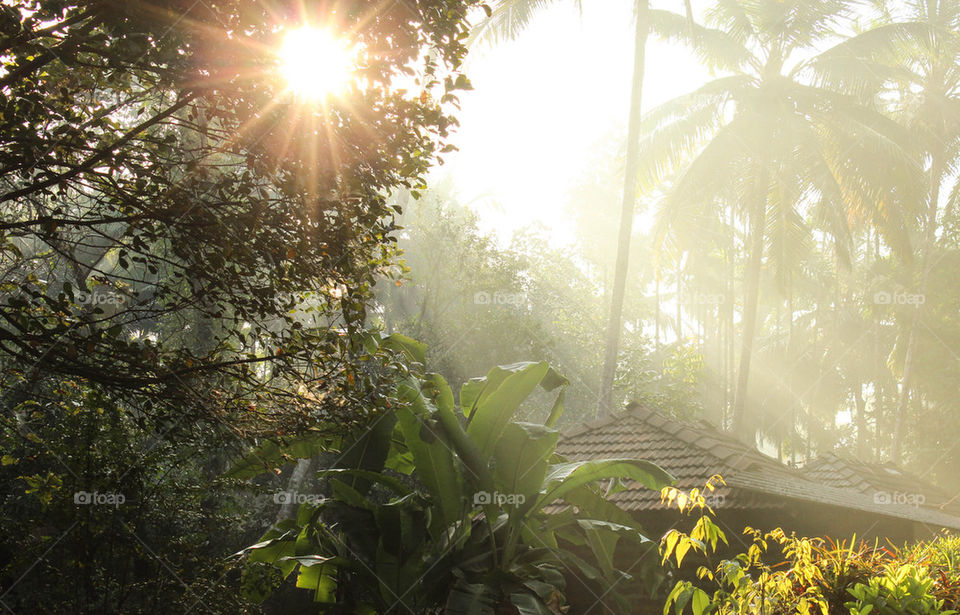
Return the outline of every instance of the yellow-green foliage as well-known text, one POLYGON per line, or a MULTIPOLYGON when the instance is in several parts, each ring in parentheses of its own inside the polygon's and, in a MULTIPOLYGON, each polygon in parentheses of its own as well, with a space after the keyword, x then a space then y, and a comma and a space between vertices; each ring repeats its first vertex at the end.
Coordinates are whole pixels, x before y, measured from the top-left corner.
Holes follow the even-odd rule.
MULTIPOLYGON (((682 512, 700 515, 689 535, 672 529, 660 543, 663 564, 681 566, 687 552, 700 552, 710 565, 697 567, 698 582, 678 581, 666 600, 663 614, 810 615, 951 615, 960 607, 960 538, 946 534, 929 541, 899 548, 892 545, 868 544, 854 537, 849 541, 836 542, 829 538, 798 537, 778 529, 765 533, 752 528, 744 528, 753 541, 746 552, 713 563, 718 539, 726 541, 700 491, 682 492, 672 489, 663 492, 664 502, 677 502, 682 512)), ((720 479, 715 477, 706 488, 710 490, 720 479)))

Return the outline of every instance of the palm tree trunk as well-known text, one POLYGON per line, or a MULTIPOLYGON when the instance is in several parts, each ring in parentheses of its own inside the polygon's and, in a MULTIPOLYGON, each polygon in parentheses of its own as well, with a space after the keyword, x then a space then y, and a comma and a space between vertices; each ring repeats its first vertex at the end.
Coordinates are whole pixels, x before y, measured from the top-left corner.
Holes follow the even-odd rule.
MULTIPOLYGON (((909 403, 917 343, 917 335, 918 325, 921 320, 924 303, 916 305, 911 316, 902 376, 894 424, 891 453, 891 461, 896 464, 900 461, 905 430, 904 425, 909 403)), ((922 296, 926 291, 927 281, 933 261, 931 257, 936 241, 936 228, 940 189, 944 173, 936 155, 931 163, 930 175, 931 179, 931 187, 923 246, 921 254, 921 273, 918 291, 922 296)))
POLYGON ((616 371, 624 299, 636 196, 636 184, 639 160, 639 140, 642 109, 642 91, 645 63, 645 49, 650 27, 648 15, 649 9, 648 0, 637 0, 634 61, 628 128, 622 205, 617 254, 605 346, 604 361, 601 376, 600 391, 597 410, 597 415, 610 414, 613 409, 613 387, 616 371))
POLYGON ((678 259, 676 274, 676 292, 675 296, 676 304, 676 327, 677 343, 681 342, 683 336, 682 327, 682 268, 681 270, 682 261, 678 259))
POLYGON ((727 246, 726 254, 727 276, 725 300, 725 327, 726 331, 725 346, 724 401, 722 425, 726 428, 730 427, 728 420, 732 423, 733 369, 735 358, 735 333, 734 318, 736 307, 735 271, 736 267, 735 235, 737 222, 735 213, 732 204, 728 208, 729 212, 727 246))
POLYGON ((744 305, 744 314, 740 361, 737 377, 732 420, 732 431, 739 436, 743 435, 746 401, 752 352, 756 329, 756 321, 758 308, 759 282, 763 254, 769 177, 766 168, 760 168, 757 179, 757 193, 750 216, 749 254, 745 274, 744 305))
POLYGON ((654 349, 659 352, 660 346, 660 327, 661 323, 660 308, 660 280, 659 265, 658 263, 655 279, 655 344, 654 349))
POLYGON ((863 383, 858 379, 853 388, 856 407, 856 444, 857 458, 862 461, 866 461, 867 457, 866 453, 867 437, 866 401, 863 395, 863 383))

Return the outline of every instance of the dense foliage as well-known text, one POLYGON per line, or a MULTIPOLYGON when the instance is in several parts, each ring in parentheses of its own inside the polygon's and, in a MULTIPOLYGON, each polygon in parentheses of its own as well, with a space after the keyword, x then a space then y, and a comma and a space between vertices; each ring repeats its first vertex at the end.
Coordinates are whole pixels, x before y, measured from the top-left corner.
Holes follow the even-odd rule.
POLYGON ((381 410, 392 371, 390 358, 370 355, 358 342, 373 284, 392 252, 395 209, 386 201, 389 190, 422 188, 425 172, 445 147, 458 91, 470 85, 459 72, 470 2, 420 1, 390 3, 33 1, 0 4, 0 493, 0 601, 14 612, 150 613, 163 610, 237 612, 240 603, 222 558, 256 535, 273 510, 215 480, 238 450, 268 435, 339 431, 381 410), (355 81, 339 97, 314 102, 292 98, 279 74, 276 51, 284 31, 308 23, 324 24, 345 34, 358 49, 355 81))
MULTIPOLYGON (((395 270, 396 282, 377 287, 377 321, 387 332, 399 332, 428 344, 427 368, 443 375, 455 387, 494 363, 510 363, 540 356, 570 379, 562 424, 576 424, 595 417, 603 348, 595 340, 603 324, 608 286, 598 272, 605 256, 590 253, 594 244, 582 242, 575 251, 554 244, 540 227, 521 228, 505 246, 480 229, 477 216, 461 205, 451 191, 441 186, 428 191, 421 200, 405 204, 398 241, 403 256, 395 270)), ((654 405, 674 414, 692 417, 702 411, 702 398, 713 400, 709 379, 701 372, 702 358, 695 346, 681 342, 658 343, 638 324, 652 316, 651 305, 637 292, 630 295, 627 314, 636 327, 623 336, 624 351, 616 386, 617 403, 632 400, 654 405)), ((543 396, 536 394, 520 412, 525 418, 543 408, 543 396)), ((589 237, 592 227, 583 227, 589 237)))
POLYGON ((688 553, 697 558, 695 580, 679 580, 667 598, 663 613, 724 614, 809 614, 950 615, 960 610, 960 539, 949 534, 938 535, 929 541, 898 547, 892 544, 866 543, 855 536, 848 540, 798 537, 778 529, 765 533, 747 527, 744 532, 753 539, 747 550, 728 559, 716 559, 715 554, 718 542, 727 540, 722 530, 713 523, 711 511, 700 491, 687 493, 686 511, 699 518, 692 532, 685 533, 674 530, 668 533, 662 542, 663 561, 681 566, 688 553))
MULTIPOLYGON (((598 459, 571 463, 555 454, 559 433, 552 427, 560 417, 565 380, 543 362, 494 367, 484 378, 470 379, 460 390, 458 404, 445 380, 437 374, 413 375, 402 381, 393 400, 394 410, 343 441, 333 466, 320 472, 325 484, 299 507, 298 517, 277 523, 249 553, 245 585, 248 595, 262 599, 275 582, 296 572, 296 586, 312 591, 322 613, 441 613, 476 615, 510 612, 531 615, 589 612, 593 607, 625 612, 630 608, 622 594, 631 576, 617 568, 614 556, 621 541, 641 550, 656 546, 641 534, 633 519, 604 498, 598 483, 627 478, 659 491, 672 478, 650 462, 626 459, 598 459), (545 423, 517 422, 512 417, 520 405, 538 386, 557 394, 545 423)), ((383 339, 382 344, 402 345, 416 363, 425 361, 424 346, 397 335, 383 339)))

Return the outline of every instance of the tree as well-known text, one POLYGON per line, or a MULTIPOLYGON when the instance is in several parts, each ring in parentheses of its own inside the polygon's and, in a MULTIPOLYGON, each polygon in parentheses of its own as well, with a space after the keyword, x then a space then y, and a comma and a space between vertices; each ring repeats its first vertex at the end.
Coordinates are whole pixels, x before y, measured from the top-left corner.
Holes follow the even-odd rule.
MULTIPOLYGON (((600 263, 613 252, 602 253, 596 246, 588 245, 589 237, 580 238, 580 251, 556 246, 549 236, 536 227, 519 229, 504 247, 477 227, 477 218, 441 185, 428 190, 418 202, 409 204, 397 223, 403 226, 396 245, 402 253, 395 281, 377 286, 374 324, 391 333, 400 333, 428 342, 427 368, 440 374, 456 387, 491 363, 510 363, 542 356, 572 381, 565 394, 568 409, 563 420, 571 425, 589 419, 593 413, 603 349, 596 341, 605 319, 604 278, 601 269, 583 261, 596 256, 600 263)), ((672 350, 657 354, 641 324, 651 311, 638 292, 629 294, 626 305, 632 327, 625 333, 616 389, 634 400, 657 401, 667 408, 683 411, 695 408, 700 387, 691 381, 693 356, 678 360, 672 350)), ((520 409, 525 421, 534 418, 526 413, 536 411, 536 402, 520 409)), ((610 213, 619 208, 618 203, 610 203, 610 213)))
MULTIPOLYGON (((652 26, 648 18, 650 7, 648 0, 638 0, 635 4, 635 22, 633 70, 626 142, 625 167, 622 186, 622 196, 616 259, 604 349, 604 356, 597 402, 597 415, 613 412, 613 389, 618 365, 619 345, 622 334, 622 322, 623 306, 626 288, 633 220, 637 196, 635 177, 638 171, 640 126, 642 117, 642 95, 644 75, 646 42, 652 26)), ((497 36, 515 37, 526 25, 536 10, 548 4, 543 0, 502 0, 492 11, 487 21, 478 27, 475 36, 482 36, 486 30, 497 36)), ((693 21, 690 0, 685 0, 688 24, 692 25, 693 21)))
MULTIPOLYGON (((912 295, 927 296, 932 269, 948 254, 943 248, 946 238, 941 232, 943 221, 960 203, 960 190, 955 183, 955 171, 960 155, 960 113, 956 110, 960 104, 960 36, 956 33, 960 27, 960 2, 931 3, 911 1, 897 6, 882 2, 877 3, 881 19, 870 30, 849 41, 837 51, 841 58, 858 63, 863 74, 860 78, 837 76, 836 80, 860 88, 866 96, 886 94, 894 97, 896 117, 920 140, 926 176, 919 209, 909 218, 916 258, 903 260, 910 271, 907 287, 912 295)), ((900 379, 891 456, 895 462, 901 458, 910 398, 915 386, 917 362, 927 315, 926 303, 920 303, 901 317, 898 345, 899 349, 900 379)))
POLYGON ((267 394, 304 406, 305 399, 287 394, 289 381, 327 387, 344 367, 322 360, 343 354, 336 330, 306 332, 291 315, 301 293, 310 293, 327 322, 351 329, 359 321, 392 227, 384 190, 419 183, 454 121, 444 112, 466 82, 454 74, 463 51, 465 3, 437 17, 428 4, 401 4, 371 13, 359 5, 338 15, 336 26, 364 48, 351 91, 327 104, 296 104, 269 71, 284 21, 321 18, 320 14, 281 17, 280 8, 229 2, 204 10, 181 7, 113 10, 104 5, 37 2, 32 8, 5 6, 3 149, 0 167, 5 299, 0 307, 0 352, 8 358, 6 376, 28 386, 37 372, 75 376, 117 390, 143 393, 155 401, 178 397, 194 379, 226 377, 235 384, 246 383, 236 403, 266 403, 267 394), (209 348, 191 348, 161 334, 161 322, 180 330, 191 318, 216 324, 209 348), (407 67, 420 75, 424 96, 389 87, 390 80, 407 67), (435 48, 437 57, 425 65, 419 54, 424 47, 435 48), (311 362, 328 385, 300 368, 311 362), (278 387, 259 377, 269 371, 278 387))
POLYGON ((808 215, 833 237, 838 258, 847 259, 849 236, 848 217, 868 219, 898 248, 906 246, 906 239, 896 231, 903 226, 898 216, 906 210, 921 181, 913 137, 878 108, 858 100, 848 92, 817 83, 819 56, 809 57, 809 51, 833 37, 840 20, 849 15, 844 2, 761 2, 755 3, 725 2, 708 11, 709 27, 685 28, 681 17, 664 12, 653 12, 657 30, 686 41, 712 66, 727 73, 687 95, 659 107, 649 114, 640 181, 651 187, 672 174, 674 183, 662 203, 664 225, 669 225, 699 209, 712 207, 730 198, 739 216, 747 221, 741 344, 732 419, 734 431, 743 432, 751 362, 757 329, 758 301, 764 260, 773 258, 771 229, 802 233, 808 215))
MULTIPOLYGON (((205 535, 196 529, 219 518, 227 503, 210 483, 232 450, 268 434, 338 430, 381 408, 391 365, 363 350, 360 333, 374 282, 391 255, 394 208, 386 202, 388 190, 423 187, 423 176, 445 147, 458 91, 470 85, 459 71, 467 31, 466 14, 473 2, 412 1, 374 7, 366 3, 227 2, 68 2, 37 0, 0 6, 0 380, 3 384, 0 481, 6 494, 3 543, 15 554, 2 569, 3 604, 26 611, 151 612, 150 600, 191 601, 178 583, 169 583, 148 550, 136 546, 122 554, 95 549, 96 517, 115 530, 150 518, 172 523, 162 554, 184 558, 184 574, 202 574, 175 545, 205 535), (285 31, 305 23, 321 24, 339 32, 358 48, 353 83, 338 97, 313 102, 292 98, 278 75, 276 50, 285 31), (95 491, 122 493, 131 505, 89 515, 73 495, 95 491), (33 569, 52 541, 63 533, 64 567, 48 561, 33 569), (399 76, 416 78, 416 87, 396 87, 399 76)), ((217 558, 222 545, 201 544, 196 550, 217 558)))

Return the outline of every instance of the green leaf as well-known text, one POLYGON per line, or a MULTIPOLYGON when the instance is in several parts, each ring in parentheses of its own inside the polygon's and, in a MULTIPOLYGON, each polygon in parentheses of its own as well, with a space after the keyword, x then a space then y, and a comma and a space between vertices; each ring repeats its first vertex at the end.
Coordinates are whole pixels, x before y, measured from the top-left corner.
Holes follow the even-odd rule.
POLYGON ((563 413, 566 388, 564 387, 558 394, 552 407, 549 415, 544 424, 546 427, 553 427, 557 422, 563 413))
POLYGON ((445 615, 495 615, 495 603, 496 593, 494 589, 485 584, 473 584, 460 581, 454 585, 448 596, 444 611, 445 615))
MULTIPOLYGON (((519 362, 513 364, 498 366, 491 369, 485 377, 469 379, 461 388, 459 402, 464 416, 471 418, 475 408, 500 386, 507 377, 536 364, 529 362, 519 362)), ((541 387, 549 392, 561 385, 565 386, 569 381, 550 366, 540 383, 541 387)))
POLYGON ((338 568, 330 564, 317 565, 305 566, 301 565, 296 584, 298 588, 310 589, 314 590, 314 601, 319 603, 332 604, 336 602, 336 591, 337 583, 334 575, 338 568))
POLYGON ((306 459, 314 457, 328 448, 330 441, 330 437, 317 432, 296 438, 281 438, 265 441, 259 446, 224 473, 224 477, 243 480, 252 478, 278 467, 287 458, 306 459))
POLYGON ((701 588, 695 588, 692 596, 691 605, 694 615, 702 615, 710 608, 710 598, 701 588))
POLYGON ((331 479, 330 483, 333 493, 334 498, 338 501, 353 507, 372 511, 375 509, 375 505, 356 489, 346 483, 336 479, 331 479))
POLYGON ((554 615, 548 607, 535 595, 528 593, 510 593, 510 601, 521 615, 554 615))
POLYGON ((533 510, 539 509, 581 486, 599 480, 611 478, 625 478, 633 480, 657 491, 673 483, 675 478, 650 461, 630 459, 602 459, 574 462, 569 462, 552 465, 545 479, 545 492, 539 499, 533 510))
POLYGON ((567 492, 564 496, 564 502, 577 507, 580 518, 602 519, 637 530, 641 535, 641 540, 646 540, 645 536, 649 535, 641 525, 628 513, 599 493, 589 485, 585 485, 567 492))
POLYGON ((412 454, 419 479, 427 489, 439 507, 438 527, 447 527, 461 517, 465 502, 465 498, 459 467, 459 462, 453 453, 450 444, 444 441, 442 430, 430 426, 426 421, 431 418, 429 403, 418 389, 406 384, 401 387, 401 398, 410 403, 410 407, 404 407, 397 410, 398 426, 407 447, 412 454), (426 426, 427 430, 440 431, 434 439, 427 441, 421 437, 421 430, 426 426))
POLYGON ((352 468, 334 468, 320 471, 316 474, 320 477, 346 476, 363 478, 371 483, 380 484, 388 488, 398 495, 403 496, 407 495, 412 492, 412 488, 395 478, 381 473, 371 471, 352 468))
POLYGON ((495 462, 494 476, 498 489, 504 494, 523 494, 531 505, 541 487, 549 465, 549 459, 557 444, 559 433, 543 426, 529 423, 511 422, 505 428, 501 437, 496 443, 493 456, 495 462))
POLYGON ((265 533, 260 542, 241 551, 237 555, 247 554, 249 563, 263 562, 276 565, 280 570, 282 575, 285 579, 296 567, 296 562, 291 562, 284 558, 296 555, 296 538, 297 532, 291 531, 281 531, 279 524, 265 533))
POLYGON ((495 443, 518 407, 541 382, 549 369, 547 362, 520 364, 491 392, 479 400, 466 431, 468 436, 475 442, 482 455, 489 456, 495 443))
POLYGON ((426 364, 426 357, 427 345, 405 335, 395 333, 385 338, 381 342, 381 347, 397 351, 406 356, 408 360, 422 364, 426 364))
POLYGON ((453 411, 455 408, 453 393, 449 385, 442 375, 435 373, 431 373, 426 376, 426 381, 423 388, 425 393, 432 393, 432 397, 436 406, 445 410, 453 411))
POLYGON ((399 560, 404 560, 409 554, 423 549, 427 537, 425 532, 426 528, 427 514, 420 505, 421 500, 418 500, 416 494, 412 494, 399 500, 377 507, 375 513, 376 521, 380 531, 382 547, 388 552, 397 556, 399 560))
POLYGON ((583 530, 596 562, 600 565, 605 577, 612 580, 615 576, 614 555, 619 538, 617 531, 613 529, 614 525, 604 526, 602 522, 598 522, 594 520, 578 520, 578 526, 583 530))
MULTIPOLYGON (((398 420, 397 413, 389 412, 376 417, 370 425, 366 427, 343 443, 343 450, 335 467, 366 470, 377 473, 383 470, 390 449, 394 428, 398 420)), ((367 492, 371 484, 370 480, 359 476, 351 476, 345 482, 362 494, 367 492)))

